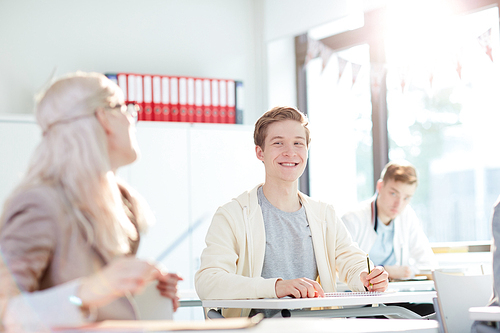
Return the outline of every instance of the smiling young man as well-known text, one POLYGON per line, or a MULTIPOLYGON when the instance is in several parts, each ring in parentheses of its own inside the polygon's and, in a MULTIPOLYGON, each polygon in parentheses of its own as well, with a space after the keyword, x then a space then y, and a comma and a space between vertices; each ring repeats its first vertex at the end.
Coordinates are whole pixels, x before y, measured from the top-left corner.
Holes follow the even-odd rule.
MULTIPOLYGON (((305 116, 296 109, 288 107, 276 107, 266 113, 256 122, 254 136, 256 155, 263 163, 265 170, 265 182, 246 192, 217 210, 206 237, 207 246, 202 253, 200 268, 195 277, 195 286, 200 299, 238 299, 324 296, 324 292, 336 291, 336 274, 355 291, 365 290, 384 291, 388 284, 388 275, 382 267, 374 267, 371 273, 367 272, 366 254, 360 250, 352 240, 344 225, 337 216, 332 206, 314 200, 298 191, 298 179, 306 168, 310 138, 305 116)), ((238 309, 226 309, 224 316, 248 316, 250 311, 238 309)), ((267 317, 273 313, 264 311, 267 317)))
POLYGON ((350 232, 354 241, 358 243, 361 249, 370 254, 370 258, 375 264, 384 266, 391 279, 404 279, 413 277, 418 272, 420 267, 430 268, 434 266, 434 256, 428 240, 413 209, 408 205, 417 188, 417 177, 415 168, 409 163, 405 161, 387 163, 376 186, 377 191, 374 197, 363 203, 356 209, 345 214, 342 219, 350 232))

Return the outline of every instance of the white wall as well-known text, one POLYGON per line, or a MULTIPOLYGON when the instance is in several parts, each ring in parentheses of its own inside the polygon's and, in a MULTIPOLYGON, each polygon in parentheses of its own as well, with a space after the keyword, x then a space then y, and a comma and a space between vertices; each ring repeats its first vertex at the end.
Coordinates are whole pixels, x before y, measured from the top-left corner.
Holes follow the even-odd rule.
POLYGON ((379 7, 388 2, 388 0, 287 0, 265 0, 264 7, 264 21, 265 25, 264 38, 266 42, 286 37, 290 38, 307 32, 308 30, 349 15, 357 11, 368 11, 379 7))
POLYGON ((293 36, 290 38, 284 38, 267 42, 267 82, 269 95, 268 96, 268 109, 277 106, 297 106, 296 79, 295 45, 293 36))
POLYGON ((57 0, 1 0, 0 6, 0 98, 3 106, 0 113, 33 113, 33 95, 46 83, 55 67, 57 76, 77 70, 105 72, 115 72, 119 71, 239 79, 245 83, 245 124, 252 125, 263 112, 274 105, 291 105, 295 101, 294 62, 293 52, 288 57, 283 55, 293 49, 293 37, 310 29, 360 10, 369 10, 388 0, 181 0, 91 0, 79 1, 57 0), (270 52, 268 42, 277 42, 270 52), (277 46, 287 47, 280 51, 277 46), (279 70, 273 70, 277 64, 279 70))
POLYGON ((266 49, 266 60, 267 108, 282 105, 297 106, 296 83, 296 67, 294 37, 306 33, 311 29, 316 28, 347 16, 375 9, 385 4, 388 0, 286 0, 264 0, 263 10, 264 34, 263 39, 266 49))
POLYGON ((1 0, 0 5, 0 99, 2 103, 1 113, 31 113, 33 109, 33 96, 49 78, 55 67, 57 76, 77 70, 104 72, 115 72, 119 71, 238 79, 245 83, 245 123, 252 125, 265 108, 263 84, 262 30, 260 1, 246 0, 90 0, 80 1, 58 0, 1 0))
POLYGON ((15 116, 0 116, 0 154, 1 158, 0 167, 0 216, 3 211, 4 202, 21 180, 26 171, 33 152, 40 142, 41 132, 40 127, 34 122, 34 117, 27 115, 17 115, 15 116))

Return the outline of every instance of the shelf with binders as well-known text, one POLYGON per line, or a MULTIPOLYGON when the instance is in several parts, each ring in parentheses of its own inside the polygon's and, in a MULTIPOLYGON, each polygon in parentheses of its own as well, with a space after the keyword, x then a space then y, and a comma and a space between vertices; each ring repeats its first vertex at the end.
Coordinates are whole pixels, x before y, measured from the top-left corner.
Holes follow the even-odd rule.
POLYGON ((106 76, 117 84, 122 90, 127 104, 137 104, 139 108, 138 121, 152 121, 175 122, 236 124, 243 124, 244 102, 244 87, 243 82, 230 79, 200 78, 181 76, 174 76, 128 73, 107 73, 106 76))

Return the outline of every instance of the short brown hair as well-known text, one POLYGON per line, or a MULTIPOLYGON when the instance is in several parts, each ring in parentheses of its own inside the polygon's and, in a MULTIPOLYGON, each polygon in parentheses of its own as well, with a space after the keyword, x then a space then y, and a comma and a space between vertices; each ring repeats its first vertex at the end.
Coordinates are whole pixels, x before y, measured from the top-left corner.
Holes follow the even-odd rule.
POLYGON ((307 127, 308 123, 307 117, 303 113, 296 109, 292 107, 275 107, 263 114, 257 121, 255 125, 254 134, 254 141, 255 145, 259 146, 264 150, 264 145, 267 134, 267 129, 270 124, 280 121, 289 120, 294 120, 300 122, 304 128, 306 133, 306 145, 308 146, 310 142, 310 132, 307 127))
POLYGON ((412 184, 417 183, 417 176, 415 167, 407 161, 400 161, 396 162, 390 162, 386 165, 381 173, 380 180, 381 178, 385 184, 388 180, 392 180, 401 182, 412 185, 412 184))

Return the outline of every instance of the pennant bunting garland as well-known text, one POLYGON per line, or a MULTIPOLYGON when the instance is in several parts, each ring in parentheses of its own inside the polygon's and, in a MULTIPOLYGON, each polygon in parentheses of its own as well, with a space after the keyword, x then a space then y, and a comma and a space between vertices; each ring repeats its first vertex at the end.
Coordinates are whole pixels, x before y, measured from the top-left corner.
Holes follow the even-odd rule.
MULTIPOLYGON (((440 75, 440 71, 436 71, 436 67, 422 73, 411 64, 405 66, 393 68, 398 75, 402 94, 407 89, 412 79, 416 82, 424 82, 426 79, 430 88, 430 93, 432 93, 434 81, 435 77, 440 75), (414 78, 410 77, 410 71, 412 75, 420 75, 420 79, 416 77, 414 78)), ((335 51, 320 41, 308 37, 307 46, 307 53, 305 59, 305 66, 313 59, 320 57, 322 62, 322 71, 325 69, 335 51)), ((378 94, 381 86, 388 70, 388 64, 384 63, 370 63, 370 81, 372 93, 378 94)), ((351 62, 336 54, 338 65, 338 75, 337 82, 339 82, 349 62, 352 70, 351 87, 355 84, 359 75, 362 65, 351 62)), ((480 47, 493 63, 493 51, 492 28, 490 28, 476 38, 480 47)), ((462 58, 463 48, 469 44, 464 43, 456 46, 456 58, 449 59, 449 65, 455 63, 455 70, 460 80, 462 80, 462 74, 463 66, 469 66, 467 61, 464 63, 462 58)))

